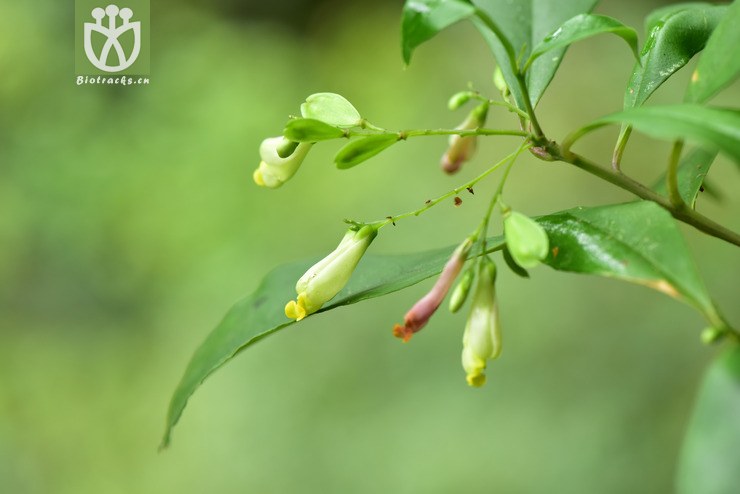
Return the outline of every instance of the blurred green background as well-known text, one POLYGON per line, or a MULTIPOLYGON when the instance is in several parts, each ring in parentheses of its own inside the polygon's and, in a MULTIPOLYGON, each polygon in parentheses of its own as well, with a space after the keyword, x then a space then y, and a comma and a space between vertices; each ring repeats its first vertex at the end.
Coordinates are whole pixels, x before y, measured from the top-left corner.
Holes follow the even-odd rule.
MULTIPOLYGON (((698 335, 705 322, 689 308, 644 288, 537 268, 527 282, 502 269, 498 284, 505 344, 504 356, 490 366, 487 387, 468 389, 459 361, 464 316, 441 313, 407 346, 390 336, 392 326, 431 283, 310 319, 256 345, 210 378, 189 403, 168 451, 157 454, 168 400, 194 349, 234 301, 252 290, 267 271, 281 262, 321 255, 334 248, 344 229, 343 217, 371 220, 411 209, 467 180, 514 148, 516 139, 492 138, 483 142, 475 159, 452 179, 437 170, 445 138, 404 142, 354 170, 341 173, 330 164, 336 143, 316 146, 295 178, 278 191, 259 189, 250 181, 261 139, 277 134, 309 93, 327 91, 343 93, 373 122, 391 128, 456 126, 465 115, 446 110, 446 97, 469 84, 491 95, 492 57, 471 25, 458 25, 419 49, 410 68, 403 69, 399 45, 400 2, 318 2, 279 0, 267 3, 152 1, 151 85, 142 87, 74 86, 73 8, 69 2, 4 2, 0 23, 0 431, 0 491, 11 493, 226 493, 669 492, 675 461, 701 372, 716 350, 700 345, 698 335)), ((588 120, 619 109, 632 61, 629 51, 617 37, 604 36, 573 46, 540 106, 542 125, 555 139, 588 120)), ((567 166, 524 158, 513 172, 506 191, 507 202, 529 214, 629 200, 629 196, 567 166)), ((452 244, 474 228, 497 181, 494 175, 457 209, 448 203, 384 231, 371 248, 374 253, 399 253, 452 244)), ((739 324, 737 250, 683 227, 707 284, 730 321, 739 324)), ((736 230, 740 227, 737 169, 721 157, 709 175, 723 199, 699 198, 700 209, 736 230)), ((660 173, 669 145, 637 136, 625 156, 626 172, 649 182, 660 173)), ((637 27, 658 2, 606 0, 597 10, 637 27)), ((617 128, 598 132, 578 146, 582 152, 606 163, 617 128)), ((655 94, 652 103, 680 101, 690 67, 655 94)), ((511 127, 510 115, 493 110, 490 126, 511 127)), ((737 85, 719 96, 715 102, 738 105, 737 85)))

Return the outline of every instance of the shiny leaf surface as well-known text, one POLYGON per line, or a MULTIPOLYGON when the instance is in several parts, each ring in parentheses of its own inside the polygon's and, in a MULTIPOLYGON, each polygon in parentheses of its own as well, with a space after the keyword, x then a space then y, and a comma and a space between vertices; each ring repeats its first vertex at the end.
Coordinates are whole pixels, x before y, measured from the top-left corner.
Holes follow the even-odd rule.
MULTIPOLYGON (((626 88, 623 103, 625 109, 641 106, 664 82, 687 63, 697 53, 703 49, 708 39, 725 13, 726 6, 718 5, 689 3, 666 7, 657 10, 647 19, 646 27, 648 38, 640 56, 640 61, 634 65, 631 77, 626 88)), ((621 148, 628 137, 628 126, 622 125, 617 146, 621 148)))
POLYGON ((725 15, 708 40, 704 51, 699 60, 697 67, 692 75, 686 96, 686 101, 697 103, 702 103, 708 100, 722 89, 737 79, 740 74, 740 56, 738 56, 737 49, 740 44, 740 2, 734 1, 728 8, 725 15))
POLYGON ((461 0, 407 0, 403 8, 402 21, 402 51, 404 62, 408 64, 415 48, 432 38, 443 29, 472 15, 475 9, 469 2, 461 0))
POLYGON ((600 34, 610 33, 620 37, 628 44, 635 57, 639 61, 637 34, 635 30, 608 16, 589 14, 581 14, 568 20, 538 43, 529 57, 528 64, 540 56, 552 50, 564 48, 575 42, 600 34))
POLYGON ((648 201, 589 208, 578 208, 542 217, 537 220, 547 231, 550 242, 550 253, 545 263, 558 270, 611 277, 650 287, 691 305, 712 319, 716 314, 712 302, 700 277, 691 256, 675 222, 669 213, 656 204, 648 201))
POLYGON ((640 55, 640 63, 635 64, 624 98, 624 108, 630 108, 642 105, 657 88, 690 60, 693 56, 704 48, 708 39, 725 13, 727 6, 704 4, 688 4, 684 7, 676 6, 648 23, 648 39, 640 55))

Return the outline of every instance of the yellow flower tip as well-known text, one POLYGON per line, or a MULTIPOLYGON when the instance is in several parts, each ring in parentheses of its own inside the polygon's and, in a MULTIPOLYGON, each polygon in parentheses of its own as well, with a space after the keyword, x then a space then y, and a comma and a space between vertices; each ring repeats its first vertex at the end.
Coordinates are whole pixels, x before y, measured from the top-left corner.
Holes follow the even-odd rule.
POLYGON ((396 323, 393 329, 393 335, 397 338, 402 339, 403 342, 406 343, 410 340, 414 333, 408 326, 402 326, 396 323))
POLYGON ((292 300, 287 303, 284 310, 287 317, 291 319, 295 319, 296 321, 300 321, 307 316, 306 311, 304 307, 300 303, 300 298, 298 303, 292 300))
POLYGON ((262 186, 262 187, 266 186, 266 185, 263 178, 261 170, 259 168, 254 171, 253 176, 252 176, 254 181, 258 186, 262 186))
POLYGON ((473 387, 480 387, 484 385, 486 381, 486 376, 482 373, 476 373, 474 374, 469 374, 466 376, 466 380, 469 385, 473 387))

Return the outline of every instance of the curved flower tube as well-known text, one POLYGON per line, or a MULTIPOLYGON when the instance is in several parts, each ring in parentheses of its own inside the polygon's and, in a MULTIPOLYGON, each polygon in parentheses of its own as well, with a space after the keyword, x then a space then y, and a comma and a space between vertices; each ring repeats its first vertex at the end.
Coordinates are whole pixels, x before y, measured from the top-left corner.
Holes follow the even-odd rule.
MULTIPOLYGON (((447 151, 443 155, 440 163, 442 168, 446 173, 451 174, 456 173, 461 167, 463 163, 471 158, 475 151, 477 146, 477 135, 468 136, 452 135, 449 139, 449 143, 447 151)), ((486 120, 488 108, 488 103, 483 103, 471 111, 471 112, 462 124, 456 128, 459 130, 474 130, 484 125, 486 120)))
POLYGON ((297 171, 311 147, 314 143, 293 143, 282 136, 264 139, 260 146, 260 153, 261 161, 258 167, 253 174, 253 180, 257 185, 270 188, 277 188, 290 179, 297 171), (281 157, 285 150, 289 151, 286 157, 281 157))
POLYGON ((287 317, 299 321, 320 309, 324 304, 330 300, 346 285, 359 261, 377 234, 377 227, 366 225, 357 230, 351 229, 347 232, 336 249, 309 269, 298 281, 296 285, 297 299, 289 301, 285 307, 285 313, 287 317))
POLYGON ((446 264, 432 289, 413 306, 406 314, 404 318, 404 325, 396 324, 393 329, 393 335, 407 343, 413 335, 424 327, 430 318, 441 304, 464 264, 473 241, 468 238, 459 246, 455 250, 446 264))

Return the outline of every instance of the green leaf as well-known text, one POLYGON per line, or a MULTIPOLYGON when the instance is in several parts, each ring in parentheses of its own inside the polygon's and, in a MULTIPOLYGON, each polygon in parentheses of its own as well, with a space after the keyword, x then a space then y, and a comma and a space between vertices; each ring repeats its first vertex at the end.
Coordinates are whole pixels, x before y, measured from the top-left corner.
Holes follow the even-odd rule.
POLYGON ((398 134, 382 134, 378 135, 373 135, 352 141, 339 150, 334 159, 336 164, 339 169, 349 169, 371 158, 396 143, 399 139, 398 134))
POLYGON ((652 288, 691 305, 703 313, 711 321, 718 320, 716 311, 675 222, 669 213, 653 202, 647 200, 623 204, 589 208, 578 208, 542 217, 537 220, 547 231, 550 243, 550 253, 545 263, 558 270, 612 277, 652 288))
MULTIPOLYGON (((705 178, 718 152, 714 150, 699 147, 691 151, 681 159, 677 172, 679 191, 685 203, 694 208, 696 200, 705 178)), ((652 187, 654 191, 667 196, 667 187, 665 173, 652 187)))
MULTIPOLYGON (((580 208, 537 218, 550 238, 551 252, 545 263, 558 270, 584 273, 617 278, 651 287, 688 302, 711 316, 717 316, 675 224, 669 214, 650 201, 597 208, 580 208)), ((162 448, 169 444, 173 428, 180 418, 189 398, 207 377, 243 350, 265 337, 296 323, 284 317, 284 304, 295 296, 295 282, 317 259, 280 266, 266 276, 255 292, 233 306, 223 319, 195 352, 170 402, 162 448)), ((391 293, 413 285, 438 274, 457 245, 422 253, 392 256, 366 255, 360 263, 347 286, 318 313, 391 293)), ((501 236, 488 239, 489 251, 505 247, 501 236)))
POLYGON ((404 62, 409 64, 413 50, 420 45, 432 38, 440 31, 472 15, 476 9, 468 1, 460 0, 407 0, 403 8, 402 21, 402 50, 404 62))
MULTIPOLYGON (((166 447, 170 441, 172 429, 179 419, 189 398, 205 379, 241 351, 265 337, 294 324, 284 314, 284 305, 295 296, 295 283, 317 259, 280 266, 269 273, 255 291, 232 307, 223 319, 195 352, 170 402, 162 447, 166 447)), ((366 255, 360 262, 349 283, 330 303, 318 312, 323 312, 342 306, 388 294, 413 285, 440 273, 442 268, 457 245, 445 248, 416 254, 389 256, 366 255)), ((488 239, 490 249, 500 248, 503 244, 501 236, 488 239)))
POLYGON ((740 345, 736 343, 716 359, 709 369, 703 380, 693 414, 682 447, 677 476, 677 493, 682 494, 737 494, 740 483, 740 408, 740 345))
POLYGON ((344 137, 345 134, 343 130, 318 120, 303 118, 298 119, 294 119, 288 122, 284 130, 283 134, 288 140, 299 142, 316 142, 344 137))
POLYGON ((735 80, 740 74, 740 56, 738 56, 737 49, 740 44, 740 2, 735 1, 728 8, 724 17, 720 22, 707 42, 706 47, 691 78, 685 101, 697 103, 702 103, 706 101, 735 80))
MULTIPOLYGON (((590 12, 599 0, 561 0, 557 2, 550 0, 481 0, 475 3, 483 11, 494 20, 513 47, 517 55, 522 54, 522 62, 528 58, 533 47, 537 46, 546 36, 554 31, 569 19, 580 14, 590 12)), ((536 106, 559 66, 567 47, 554 49, 549 56, 539 58, 533 62, 527 73, 527 85, 532 105, 536 106)), ((491 48, 518 107, 525 109, 524 99, 518 85, 516 76, 511 67, 507 53, 497 36, 476 16, 474 23, 482 34, 491 48)))
POLYGON ((624 95, 624 109, 642 105, 656 89, 672 75, 686 64, 694 55, 702 50, 727 9, 725 5, 691 4, 687 6, 673 6, 669 9, 659 9, 664 15, 652 19, 648 27, 648 39, 641 53, 640 62, 635 65, 624 95))
POLYGON ((701 145, 718 149, 726 154, 737 163, 740 163, 740 111, 731 109, 716 108, 693 104, 639 107, 604 117, 577 131, 566 139, 569 145, 564 144, 564 148, 568 148, 570 144, 585 134, 610 123, 625 123, 653 137, 672 141, 682 139, 693 141, 701 145))
MULTIPOLYGON (((623 103, 625 109, 641 106, 664 82, 687 63, 697 53, 703 49, 708 39, 726 11, 726 6, 695 3, 664 7, 653 12, 646 22, 648 38, 640 56, 640 61, 634 65, 631 77, 626 88, 623 103)), ((617 149, 623 148, 629 136, 630 127, 623 123, 617 143, 617 149)))
POLYGON ((527 270, 518 265, 511 255, 511 254, 507 246, 505 246, 502 252, 505 263, 511 271, 520 277, 525 278, 531 278, 527 270))
POLYGON ((333 93, 317 93, 309 96, 301 106, 301 113, 304 118, 318 120, 337 127, 352 127, 360 125, 362 121, 362 117, 353 105, 341 95, 333 93))
POLYGON ((622 38, 628 44, 639 63, 637 34, 635 30, 608 16, 589 14, 580 14, 568 20, 537 44, 530 55, 526 65, 527 67, 536 59, 547 52, 556 49, 564 48, 575 42, 603 33, 612 33, 622 38))

